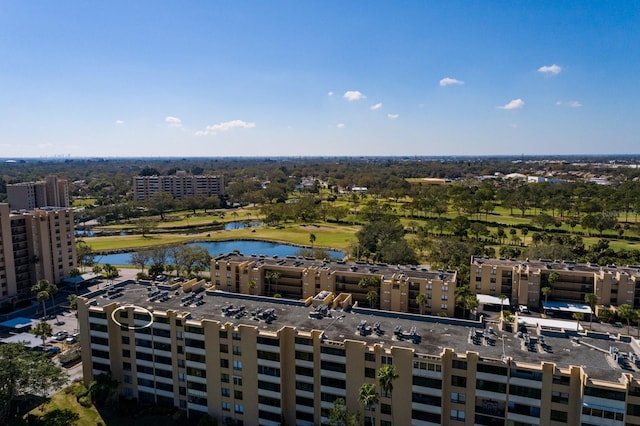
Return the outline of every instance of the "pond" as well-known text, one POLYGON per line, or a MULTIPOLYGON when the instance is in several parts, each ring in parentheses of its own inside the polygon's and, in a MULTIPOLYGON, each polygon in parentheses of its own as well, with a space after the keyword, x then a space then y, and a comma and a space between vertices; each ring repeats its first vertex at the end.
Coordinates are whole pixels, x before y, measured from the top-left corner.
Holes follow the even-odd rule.
MULTIPOLYGON (((191 245, 198 245, 206 248, 212 256, 216 256, 233 252, 236 250, 245 255, 264 255, 270 257, 277 256, 281 257, 290 256, 296 256, 303 247, 278 243, 263 241, 241 240, 230 240, 228 241, 204 242, 188 244, 191 245)), ((96 256, 95 262, 101 264, 110 263, 108 264, 126 265, 130 264, 131 251, 126 253, 120 253, 101 255, 96 256)), ((332 250, 326 250, 331 257, 342 259, 345 256, 343 252, 332 250)))

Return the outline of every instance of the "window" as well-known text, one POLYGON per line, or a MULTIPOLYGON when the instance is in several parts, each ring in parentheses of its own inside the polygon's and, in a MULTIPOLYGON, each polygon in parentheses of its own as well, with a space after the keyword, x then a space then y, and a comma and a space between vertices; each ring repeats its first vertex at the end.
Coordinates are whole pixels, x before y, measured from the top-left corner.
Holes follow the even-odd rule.
POLYGON ((452 392, 451 395, 451 402, 456 403, 465 403, 466 401, 466 397, 465 393, 452 392))
POLYGON ((243 382, 242 377, 240 376, 233 376, 233 381, 234 385, 238 386, 242 386, 243 382))
POLYGON ((447 309, 448 307, 447 303, 442 303, 441 305, 441 309, 447 309))
POLYGON ((237 404, 235 404, 234 407, 234 412, 238 414, 242 414, 244 413, 244 409, 243 405, 237 404))
POLYGON ((242 353, 240 346, 233 345, 233 354, 241 357, 242 353))
POLYGON ((228 353, 228 345, 226 344, 222 344, 221 342, 220 347, 220 352, 223 353, 228 353))
POLYGON ((242 371, 242 361, 236 360, 234 360, 233 363, 233 369, 238 371, 242 371))
POLYGON ((221 382, 225 383, 229 383, 230 382, 230 378, 229 374, 225 373, 221 373, 221 382))
POLYGON ((381 363, 384 365, 393 365, 393 359, 391 356, 387 356, 383 355, 382 357, 381 355, 381 363))
POLYGON ((568 404, 569 400, 569 394, 564 392, 554 391, 552 391, 552 402, 555 402, 563 404, 568 404))
POLYGON ((230 411, 230 402, 222 402, 222 410, 225 411, 230 411))
POLYGON ((229 368, 229 360, 225 359, 220 359, 220 367, 223 368, 229 368))
POLYGON ((461 421, 465 421, 465 411, 463 410, 458 410, 452 409, 451 412, 451 419, 454 420, 461 421))
POLYGON ((225 397, 229 397, 230 395, 230 389, 228 388, 223 388, 225 387, 221 388, 221 396, 225 397))
POLYGON ((233 332, 232 335, 232 339, 235 340, 241 340, 241 336, 240 332, 233 332))
POLYGON ((237 400, 242 400, 243 398, 243 392, 240 390, 234 390, 234 398, 237 400))

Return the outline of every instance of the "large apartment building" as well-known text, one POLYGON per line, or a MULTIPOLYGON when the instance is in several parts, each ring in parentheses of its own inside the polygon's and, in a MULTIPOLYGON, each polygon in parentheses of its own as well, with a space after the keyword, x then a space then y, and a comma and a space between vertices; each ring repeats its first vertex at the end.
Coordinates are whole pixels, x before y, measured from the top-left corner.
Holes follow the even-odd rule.
POLYGON ((456 271, 441 271, 411 266, 391 265, 379 263, 375 264, 364 262, 347 263, 343 261, 333 262, 292 256, 280 258, 271 258, 263 256, 248 256, 240 254, 229 254, 212 259, 211 266, 212 283, 222 290, 239 293, 271 296, 278 294, 285 298, 298 299, 307 299, 323 291, 350 294, 358 306, 379 308, 383 310, 398 312, 435 314, 442 313, 452 317, 455 309, 455 291, 457 275, 456 271), (418 305, 417 296, 422 293, 427 297, 423 306, 418 305), (366 297, 372 290, 378 294, 376 300, 370 300, 366 297))
POLYGON ((69 276, 70 270, 76 266, 76 254, 73 215, 73 210, 65 208, 45 208, 26 211, 11 212, 8 204, 0 204, 0 305, 14 303, 31 297, 31 286, 43 278, 53 283, 59 283, 69 276))
POLYGON ((206 175, 188 175, 183 171, 178 171, 175 175, 163 176, 137 176, 133 178, 134 194, 134 200, 139 201, 143 201, 159 192, 164 192, 170 194, 176 199, 180 200, 190 196, 219 196, 224 195, 224 180, 223 176, 206 175))
POLYGON ((9 206, 13 210, 30 210, 38 208, 51 207, 70 207, 68 184, 67 180, 59 179, 55 176, 46 176, 45 181, 33 182, 26 182, 7 185, 7 194, 9 206))
POLYGON ((183 408, 193 420, 207 412, 223 424, 250 425, 326 425, 335 400, 343 398, 350 413, 359 411, 365 425, 511 425, 605 425, 622 426, 640 424, 640 348, 635 342, 611 336, 605 339, 559 330, 538 328, 508 332, 483 322, 354 307, 349 309, 345 298, 332 298, 322 292, 304 301, 241 294, 206 288, 203 280, 162 285, 130 282, 101 290, 80 299, 78 312, 84 379, 88 385, 97 374, 110 372, 119 383, 118 394, 142 402, 183 408), (398 375, 391 394, 382 393, 376 377, 381 366, 392 364, 398 375), (366 383, 375 384, 380 400, 371 411, 359 405, 359 388, 366 383))
POLYGON ((615 305, 628 304, 635 308, 640 308, 640 266, 627 266, 584 264, 569 261, 492 259, 474 256, 471 260, 471 290, 478 294, 497 295, 503 294, 511 299, 513 305, 521 304, 537 308, 545 300, 540 288, 550 284, 549 277, 552 272, 556 272, 560 278, 552 284, 552 291, 547 300, 552 301, 585 304, 585 294, 596 294, 599 305, 615 305))

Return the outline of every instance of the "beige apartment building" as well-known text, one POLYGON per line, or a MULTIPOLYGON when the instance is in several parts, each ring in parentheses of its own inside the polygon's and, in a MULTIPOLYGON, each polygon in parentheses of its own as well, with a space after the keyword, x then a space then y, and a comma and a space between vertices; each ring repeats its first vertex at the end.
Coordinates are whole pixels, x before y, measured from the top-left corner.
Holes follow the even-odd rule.
POLYGON ((7 194, 9 206, 13 210, 30 210, 38 208, 51 207, 70 207, 68 187, 68 181, 63 179, 59 179, 55 176, 46 176, 45 181, 33 182, 27 182, 7 185, 7 194))
POLYGON ((26 211, 12 212, 7 204, 0 204, 0 304, 11 304, 31 297, 31 287, 40 280, 45 279, 53 283, 59 283, 69 276, 70 270, 76 266, 76 254, 73 215, 73 210, 65 208, 45 208, 26 211))
POLYGON ((471 259, 470 284, 471 290, 478 294, 497 295, 503 294, 510 298, 513 305, 525 305, 535 308, 539 307, 544 300, 541 290, 542 287, 549 284, 549 275, 554 271, 559 274, 559 280, 552 285, 552 291, 547 300, 551 301, 584 304, 586 294, 592 293, 596 295, 599 305, 614 305, 629 304, 636 309, 640 307, 640 286, 636 286, 640 281, 640 266, 627 266, 584 264, 566 261, 539 260, 529 261, 484 258, 475 256, 471 259))
POLYGON ((365 262, 346 263, 342 261, 332 262, 292 256, 280 258, 271 258, 263 256, 247 256, 239 254, 231 254, 211 259, 211 280, 216 287, 229 292, 270 296, 278 294, 285 298, 298 299, 306 299, 324 291, 338 294, 347 293, 351 295, 354 303, 362 307, 370 307, 397 312, 419 313, 421 309, 417 301, 417 296, 422 293, 426 295, 426 301, 422 307, 422 312, 428 314, 442 313, 452 317, 455 309, 455 291, 457 275, 455 271, 434 271, 419 267, 381 264, 372 264, 365 262), (377 297, 372 307, 367 297, 369 291, 376 291, 377 297), (373 279, 375 285, 361 286, 361 281, 373 279))
POLYGON ((181 200, 190 196, 199 196, 203 197, 224 195, 224 180, 223 176, 206 175, 188 175, 183 171, 178 171, 175 175, 163 176, 137 176, 133 178, 134 196, 134 200, 139 201, 143 201, 159 192, 165 192, 170 194, 176 199, 181 200))
POLYGON ((605 425, 622 426, 640 424, 640 348, 636 342, 612 337, 604 339, 557 330, 530 329, 526 335, 501 331, 484 322, 360 308, 345 309, 336 299, 315 296, 303 301, 227 292, 205 286, 204 281, 160 285, 130 282, 100 290, 79 300, 78 315, 85 384, 89 384, 97 374, 111 372, 119 384, 118 394, 138 401, 178 407, 186 411, 193 421, 206 412, 223 424, 276 426, 284 424, 308 426, 326 424, 335 400, 343 398, 350 413, 359 412, 364 425, 510 425, 605 425), (389 395, 382 392, 375 375, 384 364, 394 365, 398 376, 389 395), (375 384, 380 400, 371 410, 360 406, 358 393, 362 383, 375 384))

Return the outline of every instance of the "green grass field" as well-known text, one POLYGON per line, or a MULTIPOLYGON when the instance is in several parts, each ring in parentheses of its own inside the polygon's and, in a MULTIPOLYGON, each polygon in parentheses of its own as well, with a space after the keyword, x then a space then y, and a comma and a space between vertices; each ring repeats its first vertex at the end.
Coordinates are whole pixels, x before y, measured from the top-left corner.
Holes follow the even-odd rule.
POLYGON ((311 246, 310 237, 313 233, 316 238, 313 246, 342 250, 346 250, 357 241, 355 234, 359 228, 349 225, 323 224, 287 224, 281 227, 262 227, 247 229, 205 232, 192 234, 168 233, 156 233, 145 236, 137 235, 93 237, 82 238, 95 252, 102 252, 165 245, 195 241, 214 241, 238 239, 247 239, 266 240, 294 244, 304 246, 311 246))

